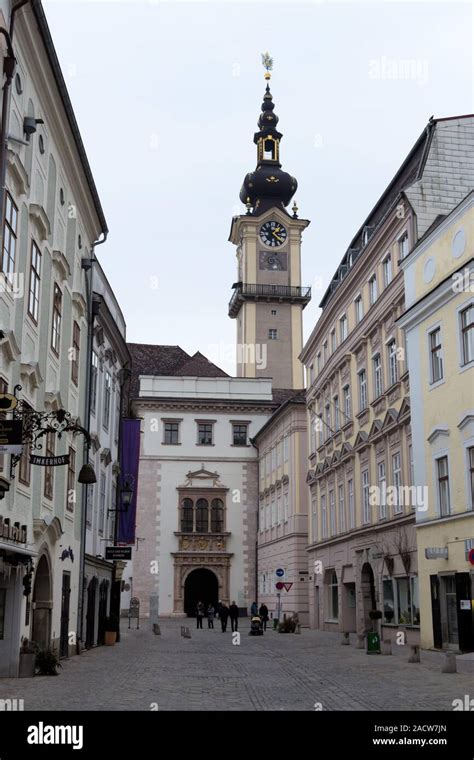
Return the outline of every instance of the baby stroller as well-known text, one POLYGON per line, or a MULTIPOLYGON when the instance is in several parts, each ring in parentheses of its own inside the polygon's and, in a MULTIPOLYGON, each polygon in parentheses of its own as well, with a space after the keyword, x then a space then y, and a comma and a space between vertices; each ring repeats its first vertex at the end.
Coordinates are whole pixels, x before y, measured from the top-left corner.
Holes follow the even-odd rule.
POLYGON ((261 618, 258 616, 254 616, 251 620, 249 635, 259 636, 264 634, 261 618))

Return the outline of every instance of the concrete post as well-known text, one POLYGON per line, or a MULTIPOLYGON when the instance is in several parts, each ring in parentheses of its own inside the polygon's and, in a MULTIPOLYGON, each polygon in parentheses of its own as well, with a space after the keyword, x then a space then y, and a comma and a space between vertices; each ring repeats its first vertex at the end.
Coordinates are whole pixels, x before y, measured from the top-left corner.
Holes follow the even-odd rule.
POLYGON ((381 654, 384 655, 392 655, 392 644, 391 640, 383 640, 381 643, 381 654))
POLYGON ((341 645, 350 645, 350 641, 349 634, 348 632, 344 632, 342 636, 341 642, 341 645))
POLYGON ((357 639, 356 648, 359 649, 365 649, 365 634, 357 634, 357 639))
POLYGON ((457 671, 456 656, 454 652, 447 651, 445 661, 443 665, 442 672, 445 673, 456 673, 457 671))
POLYGON ((412 645, 411 648, 411 653, 408 660, 409 663, 420 663, 421 659, 420 656, 420 647, 417 645, 412 645))

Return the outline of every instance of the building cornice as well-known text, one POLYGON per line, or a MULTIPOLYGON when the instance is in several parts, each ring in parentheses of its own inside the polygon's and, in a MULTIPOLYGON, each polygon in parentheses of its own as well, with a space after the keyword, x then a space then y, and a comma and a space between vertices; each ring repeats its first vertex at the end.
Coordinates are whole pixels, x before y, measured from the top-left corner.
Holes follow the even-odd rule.
POLYGON ((313 552, 319 549, 347 542, 356 538, 364 537, 366 535, 380 532, 390 530, 401 525, 411 524, 415 525, 415 513, 403 515, 393 519, 365 525, 360 528, 352 530, 329 539, 311 544, 306 549, 307 552, 313 552))

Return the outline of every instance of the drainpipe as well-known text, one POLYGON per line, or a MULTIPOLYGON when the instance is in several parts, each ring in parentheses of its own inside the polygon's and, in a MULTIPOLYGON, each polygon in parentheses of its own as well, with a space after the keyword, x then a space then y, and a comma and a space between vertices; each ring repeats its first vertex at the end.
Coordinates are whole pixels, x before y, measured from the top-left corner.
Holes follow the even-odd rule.
MULTIPOLYGON (((95 259, 95 248, 106 242, 108 233, 104 231, 102 239, 97 240, 92 244, 91 257, 82 261, 82 267, 85 271, 87 302, 87 338, 86 363, 87 367, 84 412, 84 429, 90 434, 90 412, 92 373, 93 327, 95 315, 93 305, 93 275, 95 259)), ((83 617, 85 586, 85 561, 87 526, 86 520, 87 516, 87 506, 88 486, 83 485, 82 489, 81 510, 81 530, 80 553, 79 583, 77 628, 78 630, 77 643, 78 649, 83 640, 83 617)), ((84 439, 83 456, 83 463, 87 463, 89 456, 89 446, 86 439, 84 439)))

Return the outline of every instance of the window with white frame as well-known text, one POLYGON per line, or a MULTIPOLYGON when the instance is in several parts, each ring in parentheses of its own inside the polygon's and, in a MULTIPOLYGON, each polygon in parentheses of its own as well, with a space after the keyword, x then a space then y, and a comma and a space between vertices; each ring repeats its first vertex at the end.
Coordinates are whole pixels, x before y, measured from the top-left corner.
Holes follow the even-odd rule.
POLYGON ((271 507, 271 523, 272 527, 276 525, 277 516, 276 515, 276 502, 274 497, 272 498, 271 507))
POLYGON ((266 506, 266 511, 265 509, 266 515, 266 523, 265 528, 268 530, 271 526, 271 505, 268 503, 266 506))
POLYGON ((339 396, 337 395, 333 397, 334 415, 334 427, 335 431, 339 431, 340 427, 340 415, 339 396))
POLYGON ((328 359, 328 343, 326 340, 323 345, 323 365, 325 365, 328 359))
POLYGON ((347 338, 348 334, 348 322, 346 314, 342 315, 339 321, 340 333, 340 341, 341 343, 347 338))
POLYGON ((392 263, 391 254, 388 254, 382 262, 383 280, 384 287, 386 287, 391 283, 392 279, 392 263))
POLYGON ((289 496, 288 492, 284 492, 283 503, 283 510, 284 508, 283 516, 284 522, 287 522, 289 517, 289 496))
POLYGON ((106 491, 106 477, 105 473, 100 473, 100 482, 99 505, 98 528, 99 535, 103 535, 105 515, 106 491))
POLYGON ((366 371, 362 370, 358 373, 359 385, 359 411, 361 412, 367 408, 367 384, 366 371))
POLYGON ((375 399, 379 398, 383 392, 382 371, 382 367, 381 358, 380 354, 376 354, 373 358, 374 389, 374 395, 375 399))
POLYGON ((371 522, 371 511, 369 489, 369 473, 367 469, 362 472, 362 494, 363 516, 363 521, 365 525, 371 522))
POLYGON ((102 423, 104 428, 108 430, 110 418, 110 405, 111 401, 112 381, 111 374, 106 370, 104 378, 104 393, 103 416, 102 423))
POLYGON ((356 322, 357 324, 362 320, 363 316, 363 304, 361 295, 358 295, 354 302, 355 306, 355 312, 356 322))
POLYGON ((343 390, 344 417, 344 424, 348 423, 352 417, 351 406, 350 387, 349 385, 345 385, 342 390, 343 390))
POLYGON ((62 305, 63 299, 62 292, 58 284, 54 282, 53 303, 51 331, 51 347, 56 355, 59 355, 61 337, 62 317, 62 305))
POLYGON ((282 500, 280 495, 278 495, 277 498, 277 523, 281 525, 282 519, 282 500))
POLYGON ((407 256, 408 252, 408 234, 405 232, 398 241, 399 253, 399 258, 402 260, 407 256))
POLYGON ((271 340, 277 340, 278 338, 278 330, 275 328, 270 328, 268 331, 268 339, 271 340))
POLYGON ((401 488, 402 484, 401 457, 400 451, 392 455, 392 482, 395 490, 393 502, 395 514, 403 512, 403 501, 401 488))
POLYGON ((437 327, 429 333, 430 366, 431 383, 436 383, 443 379, 443 362, 442 353, 441 332, 441 328, 437 327))
POLYGON ((377 282, 376 273, 369 280, 368 284, 369 286, 369 300, 371 306, 376 302, 378 295, 377 282))
POLYGON ((92 359, 91 382, 91 411, 94 415, 96 411, 97 395, 98 379, 99 361, 98 354, 94 351, 92 351, 92 359))
POLYGON ((317 368, 318 374, 320 373, 322 368, 321 361, 321 352, 318 352, 317 355, 317 368))
POLYGON ((312 507, 312 540, 313 542, 317 541, 318 537, 317 513, 317 501, 316 496, 317 495, 313 494, 311 503, 312 507))
POLYGON ((335 494, 333 489, 329 491, 329 500, 330 522, 330 535, 332 536, 336 535, 336 522, 335 499, 335 494))
POLYGON ((340 532, 345 532, 346 528, 345 508, 344 489, 344 484, 338 484, 338 494, 339 516, 339 528, 340 532))
POLYGON ((386 471, 385 462, 378 462, 377 467, 378 486, 379 492, 379 520, 386 519, 387 515, 386 485, 386 471))
POLYGON ((310 431, 311 449, 311 453, 314 453, 316 450, 316 416, 313 414, 311 414, 310 419, 311 430, 310 431))
POLYGON ((449 480, 448 457, 444 456, 436 459, 436 466, 438 486, 438 495, 440 515, 445 516, 450 514, 450 497, 449 480))
POLYGON ((397 347, 395 339, 393 339, 388 343, 387 347, 389 366, 389 385, 391 386, 398 382, 398 378, 397 351, 397 347))
POLYGON ((420 625, 420 612, 418 582, 418 576, 412 576, 408 577, 404 576, 383 580, 382 588, 383 596, 383 623, 397 625, 420 625))
POLYGON ((332 570, 328 586, 329 594, 328 596, 329 600, 329 616, 331 620, 338 620, 339 616, 338 593, 338 581, 336 571, 332 570))
POLYGON ((461 344, 462 358, 462 366, 474 361, 474 303, 471 303, 467 308, 463 309, 460 313, 461 344))
POLYGON ((348 496, 349 518, 349 528, 354 530, 355 526, 355 511, 354 496, 354 492, 353 479, 348 479, 348 496))
POLYGON ((323 493, 320 498, 321 500, 321 511, 322 527, 322 538, 325 539, 327 538, 327 516, 326 501, 326 497, 323 493))
POLYGON ((331 437, 332 433, 331 422, 331 413, 330 404, 328 403, 325 407, 325 414, 326 434, 326 438, 327 438, 331 437))
POLYGON ((336 351, 337 345, 336 335, 336 331, 337 330, 333 329, 330 334, 331 344, 331 353, 333 353, 336 351))
POLYGON ((40 250, 34 241, 32 241, 31 248, 30 270, 28 300, 28 312, 36 324, 38 322, 39 314, 40 285, 41 277, 41 264, 42 256, 40 250))

